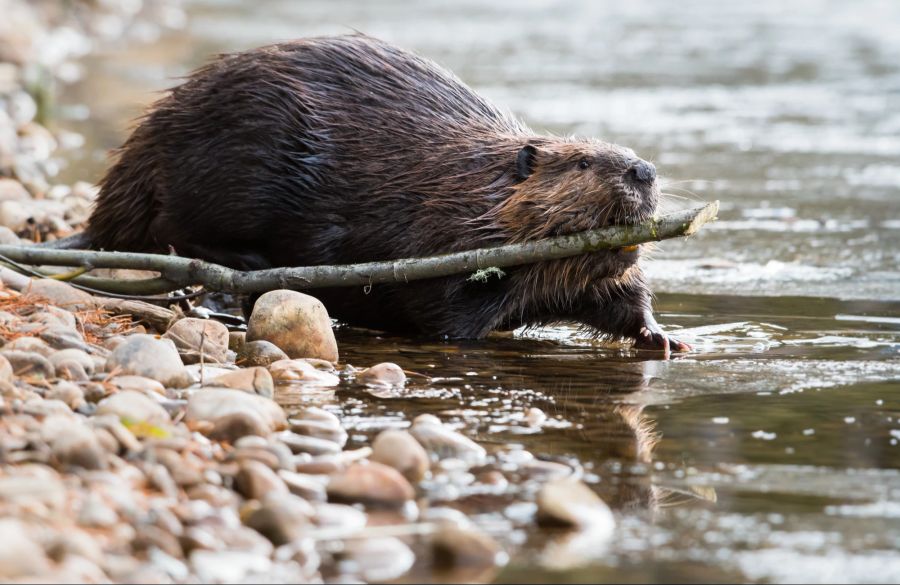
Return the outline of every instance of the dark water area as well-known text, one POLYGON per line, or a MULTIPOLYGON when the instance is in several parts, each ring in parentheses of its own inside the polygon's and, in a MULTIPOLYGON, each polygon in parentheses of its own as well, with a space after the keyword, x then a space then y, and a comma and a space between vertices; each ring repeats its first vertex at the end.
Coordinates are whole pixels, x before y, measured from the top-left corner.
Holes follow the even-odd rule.
MULTIPOLYGON (((667 362, 615 345, 597 344, 566 325, 465 343, 424 342, 341 328, 337 331, 342 361, 358 367, 389 360, 428 377, 412 378, 404 393, 379 395, 348 386, 314 399, 340 411, 356 442, 428 412, 452 422, 516 470, 528 455, 574 466, 616 512, 617 531, 609 544, 573 541, 573 535, 534 529, 530 481, 513 482, 503 493, 488 493, 469 476, 423 486, 430 499, 463 509, 512 553, 509 565, 492 579, 502 582, 557 581, 675 582, 684 581, 822 582, 900 582, 900 197, 900 3, 886 1, 630 2, 342 2, 270 0, 253 2, 193 2, 187 29, 153 42, 124 44, 88 58, 83 79, 63 96, 64 125, 86 135, 85 147, 71 156, 66 178, 96 180, 105 165, 106 151, 122 142, 130 120, 162 89, 212 54, 300 36, 363 30, 437 59, 486 95, 520 115, 536 130, 595 136, 630 146, 661 169, 672 208, 718 199, 723 203, 719 221, 687 241, 665 241, 645 265, 655 291, 660 322, 697 348, 693 353, 667 362), (549 417, 543 425, 532 424, 530 408, 539 408, 549 417)), ((421 568, 411 578, 432 580, 440 577, 421 568)))

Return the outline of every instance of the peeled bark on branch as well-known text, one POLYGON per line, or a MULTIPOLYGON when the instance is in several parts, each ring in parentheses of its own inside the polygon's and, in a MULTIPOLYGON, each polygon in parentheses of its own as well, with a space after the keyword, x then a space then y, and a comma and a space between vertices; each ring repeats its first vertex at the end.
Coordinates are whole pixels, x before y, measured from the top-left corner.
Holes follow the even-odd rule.
POLYGON ((194 285, 201 285, 208 290, 235 293, 263 292, 276 289, 305 289, 413 281, 564 258, 594 252, 694 234, 705 224, 715 219, 719 207, 717 201, 703 207, 677 212, 634 225, 610 226, 594 230, 533 241, 458 252, 429 257, 392 260, 346 265, 330 265, 277 268, 254 271, 240 271, 195 259, 155 254, 52 249, 48 248, 0 245, 0 257, 26 264, 94 268, 122 268, 156 271, 162 275, 157 278, 125 280, 79 276, 70 282, 109 292, 135 294, 156 294, 194 285))

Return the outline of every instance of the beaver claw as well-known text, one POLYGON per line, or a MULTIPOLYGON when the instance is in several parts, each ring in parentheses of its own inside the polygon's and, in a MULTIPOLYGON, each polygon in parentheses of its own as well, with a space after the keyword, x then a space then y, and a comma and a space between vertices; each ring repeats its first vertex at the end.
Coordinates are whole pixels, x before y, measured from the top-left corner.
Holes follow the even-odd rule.
POLYGON ((672 352, 685 352, 693 350, 692 346, 675 338, 668 336, 660 330, 652 331, 644 327, 635 341, 633 347, 640 350, 645 350, 662 351, 665 359, 669 357, 672 352))

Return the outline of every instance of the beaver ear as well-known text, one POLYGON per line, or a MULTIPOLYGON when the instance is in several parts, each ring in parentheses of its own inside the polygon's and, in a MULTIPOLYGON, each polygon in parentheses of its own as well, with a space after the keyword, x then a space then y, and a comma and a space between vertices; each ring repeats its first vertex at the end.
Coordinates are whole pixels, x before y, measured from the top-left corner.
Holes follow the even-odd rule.
POLYGON ((536 160, 536 148, 531 145, 524 145, 519 151, 517 156, 516 169, 517 177, 521 180, 525 180, 533 173, 536 160))

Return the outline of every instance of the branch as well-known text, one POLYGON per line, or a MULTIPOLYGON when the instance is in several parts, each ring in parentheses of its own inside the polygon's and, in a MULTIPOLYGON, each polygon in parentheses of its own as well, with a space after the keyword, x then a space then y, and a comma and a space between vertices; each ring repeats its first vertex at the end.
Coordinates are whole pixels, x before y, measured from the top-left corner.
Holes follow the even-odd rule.
POLYGON ((597 251, 692 235, 705 224, 715 219, 718 211, 718 201, 702 207, 678 212, 633 225, 611 226, 589 231, 515 244, 509 244, 421 258, 400 259, 356 264, 277 268, 253 271, 240 271, 195 259, 155 254, 52 249, 48 248, 0 245, 0 257, 27 264, 96 268, 125 268, 156 271, 162 275, 158 278, 135 280, 118 280, 81 276, 70 281, 110 292, 126 291, 133 293, 154 294, 199 284, 209 290, 237 293, 263 292, 275 289, 303 289, 365 285, 426 279, 564 258, 597 251))

